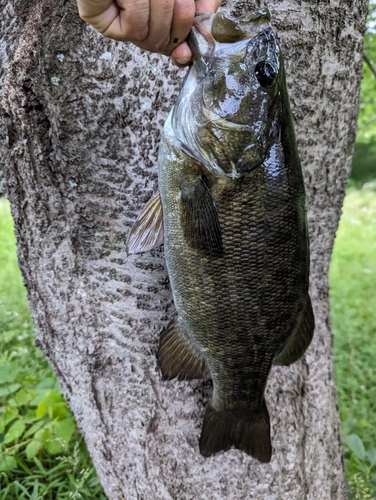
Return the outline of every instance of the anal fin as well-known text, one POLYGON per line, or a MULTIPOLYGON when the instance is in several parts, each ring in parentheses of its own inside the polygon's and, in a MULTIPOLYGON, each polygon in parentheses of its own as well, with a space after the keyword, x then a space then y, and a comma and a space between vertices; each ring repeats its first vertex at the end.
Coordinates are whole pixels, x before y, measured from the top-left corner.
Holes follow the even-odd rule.
POLYGON ((295 362, 302 356, 310 344, 312 339, 315 326, 314 318, 311 301, 308 294, 303 311, 301 320, 299 325, 283 349, 275 358, 273 362, 274 365, 282 365, 287 366, 295 362))
POLYGON ((205 361, 200 355, 188 339, 181 329, 177 314, 176 314, 167 327, 167 329, 162 333, 157 357, 164 379, 169 380, 176 378, 180 380, 194 379, 203 377, 206 371, 206 365, 205 361))
POLYGON ((126 248, 128 255, 148 251, 162 244, 164 236, 163 225, 163 214, 162 205, 159 193, 156 193, 149 201, 139 215, 128 236, 126 248))
POLYGON ((221 256, 223 252, 223 248, 221 231, 216 204, 214 199, 207 184, 204 176, 199 176, 196 181, 188 187, 181 187, 182 225, 184 229, 184 235, 188 243, 194 248, 205 251, 212 256, 221 256))

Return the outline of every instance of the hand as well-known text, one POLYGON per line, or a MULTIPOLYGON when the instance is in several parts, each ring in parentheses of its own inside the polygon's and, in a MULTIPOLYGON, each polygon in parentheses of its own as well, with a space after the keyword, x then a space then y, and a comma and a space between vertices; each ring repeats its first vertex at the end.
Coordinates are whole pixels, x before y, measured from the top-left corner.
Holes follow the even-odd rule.
POLYGON ((221 3, 222 0, 92 0, 77 0, 80 17, 104 35, 115 40, 132 42, 140 48, 151 51, 171 55, 172 61, 179 66, 188 65, 192 58, 191 50, 185 40, 192 26, 195 12, 215 12, 221 3))

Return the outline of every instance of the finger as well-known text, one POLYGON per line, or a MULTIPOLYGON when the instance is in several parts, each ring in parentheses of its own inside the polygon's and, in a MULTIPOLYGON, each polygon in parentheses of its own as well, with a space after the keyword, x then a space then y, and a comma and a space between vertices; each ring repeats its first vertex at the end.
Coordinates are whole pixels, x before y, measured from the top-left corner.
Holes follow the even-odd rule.
POLYGON ((149 31, 147 39, 144 40, 144 48, 153 52, 164 52, 167 48, 170 42, 171 25, 172 25, 174 6, 174 0, 150 0, 149 31))
POLYGON ((189 47, 187 42, 183 42, 171 52, 171 59, 173 63, 177 66, 182 67, 186 66, 191 62, 192 58, 192 53, 190 48, 189 47))
POLYGON ((80 17, 86 22, 90 24, 97 30, 102 34, 111 38, 120 39, 119 29, 118 25, 121 11, 116 4, 112 3, 107 10, 97 15, 92 15, 92 12, 88 13, 83 9, 79 11, 80 17))
MULTIPOLYGON (((174 64, 180 67, 188 65, 192 61, 193 55, 191 50, 188 44, 186 42, 182 43, 171 52, 171 59, 174 64)), ((207 12, 216 12, 221 3, 221 0, 195 0, 195 11, 204 13, 207 12)), ((172 41, 178 41, 176 38, 172 41)))
POLYGON ((99 16, 108 10, 110 6, 114 3, 113 0, 97 0, 99 1, 91 0, 77 0, 77 3, 80 17, 85 20, 89 19, 93 17, 99 16))
POLYGON ((215 13, 221 4, 221 0, 198 0, 194 3, 196 4, 196 9, 195 9, 197 13, 215 13))
POLYGON ((162 53, 169 55, 176 46, 184 41, 188 35, 193 23, 195 12, 195 4, 194 0, 175 0, 173 14, 169 44, 162 53))
POLYGON ((111 38, 122 41, 140 42, 147 38, 149 31, 149 14, 150 16, 149 0, 116 0, 117 5, 121 8, 119 15, 103 34, 111 38))
MULTIPOLYGON (((149 0, 120 0, 112 1, 109 7, 105 11, 98 14, 98 9, 92 5, 98 2, 91 0, 79 0, 86 2, 87 12, 91 8, 90 15, 80 15, 85 21, 89 23, 103 35, 116 40, 123 41, 141 41, 147 38, 149 30, 149 0), (94 11, 97 15, 91 15, 94 11)), ((104 5, 104 0, 102 0, 102 5, 104 5)))

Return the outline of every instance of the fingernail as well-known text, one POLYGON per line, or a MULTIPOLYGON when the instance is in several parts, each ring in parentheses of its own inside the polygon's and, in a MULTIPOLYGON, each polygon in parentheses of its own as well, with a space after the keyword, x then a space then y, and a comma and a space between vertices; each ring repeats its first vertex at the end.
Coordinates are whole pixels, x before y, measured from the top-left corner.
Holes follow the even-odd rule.
POLYGON ((184 57, 186 58, 179 58, 175 59, 176 63, 180 65, 185 65, 189 63, 190 62, 190 58, 184 57))

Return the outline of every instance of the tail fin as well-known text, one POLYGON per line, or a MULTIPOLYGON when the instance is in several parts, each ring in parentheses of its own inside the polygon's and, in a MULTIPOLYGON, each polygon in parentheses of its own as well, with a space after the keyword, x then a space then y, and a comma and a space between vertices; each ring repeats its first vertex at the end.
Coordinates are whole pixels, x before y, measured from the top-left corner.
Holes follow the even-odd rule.
POLYGON ((262 405, 258 410, 248 413, 221 411, 214 410, 210 405, 207 407, 200 439, 200 451, 203 456, 208 457, 220 451, 227 451, 233 446, 256 458, 262 462, 270 462, 271 456, 270 423, 269 414, 265 402, 262 405))

